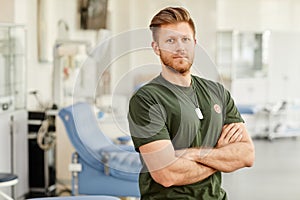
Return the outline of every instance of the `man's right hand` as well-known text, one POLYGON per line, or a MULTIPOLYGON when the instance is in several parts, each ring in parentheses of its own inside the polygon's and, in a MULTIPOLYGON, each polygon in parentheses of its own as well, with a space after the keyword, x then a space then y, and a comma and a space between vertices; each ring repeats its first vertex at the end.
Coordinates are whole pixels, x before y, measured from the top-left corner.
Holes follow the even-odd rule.
POLYGON ((219 148, 227 145, 231 143, 239 142, 243 139, 242 128, 240 124, 241 123, 230 123, 232 124, 227 124, 223 126, 221 134, 216 147, 219 148))

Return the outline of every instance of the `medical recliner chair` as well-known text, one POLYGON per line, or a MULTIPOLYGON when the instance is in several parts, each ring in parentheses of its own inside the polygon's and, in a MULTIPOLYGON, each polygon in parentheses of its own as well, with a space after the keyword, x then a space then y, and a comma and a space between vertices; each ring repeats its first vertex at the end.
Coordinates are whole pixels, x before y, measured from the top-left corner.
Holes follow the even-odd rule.
POLYGON ((108 195, 122 197, 139 197, 138 176, 141 168, 141 164, 139 154, 135 152, 133 146, 117 144, 114 144, 111 139, 104 135, 99 126, 95 115, 91 107, 88 103, 78 103, 59 110, 59 115, 63 122, 70 140, 76 151, 72 156, 73 163, 68 167, 72 169, 72 191, 73 195, 108 195))

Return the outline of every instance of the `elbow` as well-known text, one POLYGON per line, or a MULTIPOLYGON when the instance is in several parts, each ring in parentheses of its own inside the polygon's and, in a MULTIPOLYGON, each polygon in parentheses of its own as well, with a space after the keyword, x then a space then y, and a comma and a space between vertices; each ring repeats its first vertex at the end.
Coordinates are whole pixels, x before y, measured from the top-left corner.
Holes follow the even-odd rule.
POLYGON ((252 146, 250 147, 249 148, 248 156, 245 158, 247 158, 245 162, 245 166, 248 167, 252 167, 254 165, 255 157, 255 152, 254 145, 250 145, 252 146))
POLYGON ((172 175, 168 174, 169 173, 159 172, 160 173, 156 172, 152 172, 151 175, 154 181, 167 188, 167 187, 171 187, 171 186, 175 185, 175 180, 172 175))
POLYGON ((254 165, 255 157, 253 153, 252 155, 250 155, 246 163, 245 162, 246 166, 247 167, 252 167, 254 165))
POLYGON ((237 165, 233 166, 230 165, 230 166, 225 167, 224 171, 223 169, 222 171, 226 173, 229 173, 241 168, 248 167, 252 167, 254 165, 255 157, 255 153, 254 146, 252 145, 250 145, 248 149, 244 155, 243 156, 243 157, 238 160, 237 161, 237 165))
POLYGON ((236 158, 236 160, 231 164, 225 165, 221 167, 223 168, 219 170, 225 173, 230 173, 242 168, 248 167, 252 167, 254 165, 255 157, 255 153, 254 146, 250 144, 246 150, 242 155, 242 156, 236 158))
POLYGON ((155 181, 161 185, 166 188, 173 186, 175 184, 170 180, 157 180, 157 182, 154 178, 155 181))

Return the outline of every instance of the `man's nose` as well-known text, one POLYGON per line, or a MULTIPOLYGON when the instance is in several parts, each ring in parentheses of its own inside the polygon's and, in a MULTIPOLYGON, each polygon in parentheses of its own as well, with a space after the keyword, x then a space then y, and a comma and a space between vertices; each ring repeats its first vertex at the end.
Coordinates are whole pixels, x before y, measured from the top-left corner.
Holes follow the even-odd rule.
POLYGON ((176 50, 177 52, 181 52, 184 51, 185 47, 184 48, 184 43, 180 40, 179 39, 176 43, 176 50))

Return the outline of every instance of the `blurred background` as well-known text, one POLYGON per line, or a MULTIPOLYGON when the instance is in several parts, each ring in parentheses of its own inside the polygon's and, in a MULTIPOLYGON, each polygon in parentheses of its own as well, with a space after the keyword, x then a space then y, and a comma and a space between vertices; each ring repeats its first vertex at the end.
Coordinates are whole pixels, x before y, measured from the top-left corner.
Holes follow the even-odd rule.
POLYGON ((126 117, 128 101, 134 91, 159 73, 160 63, 150 47, 151 37, 148 26, 153 15, 166 6, 182 6, 188 9, 196 25, 196 36, 199 48, 194 69, 196 74, 222 83, 231 93, 245 121, 256 146, 256 162, 253 168, 239 170, 223 176, 223 184, 231 200, 261 199, 299 199, 300 193, 298 186, 300 163, 300 89, 299 79, 300 71, 300 0, 193 0, 186 1, 172 0, 14 0, 0 0, 0 172, 17 174, 19 181, 15 186, 0 189, 17 199, 45 196, 71 195, 73 191, 72 184, 72 173, 69 168, 75 150, 68 137, 64 125, 58 115, 60 109, 80 101, 88 102, 92 107, 102 132, 114 142, 120 142, 116 138, 129 135, 126 117))

